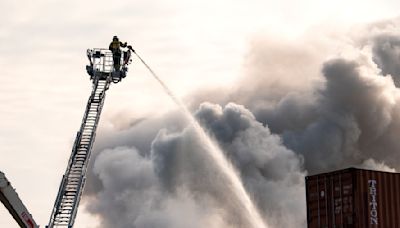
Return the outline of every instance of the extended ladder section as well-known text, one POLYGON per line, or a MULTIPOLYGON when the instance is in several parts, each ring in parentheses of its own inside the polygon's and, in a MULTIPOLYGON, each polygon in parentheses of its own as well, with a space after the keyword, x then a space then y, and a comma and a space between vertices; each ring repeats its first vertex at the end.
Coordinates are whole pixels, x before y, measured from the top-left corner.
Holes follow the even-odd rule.
POLYGON ((114 69, 113 64, 113 55, 109 50, 103 49, 88 50, 88 55, 91 65, 86 67, 88 73, 93 81, 93 89, 88 101, 86 109, 80 129, 76 137, 66 171, 62 179, 59 190, 47 228, 60 227, 72 227, 76 216, 80 199, 83 191, 86 178, 86 172, 88 165, 92 148, 95 140, 96 132, 104 102, 106 92, 111 82, 117 83, 126 76, 127 67, 123 65, 122 69, 114 69))
POLYGON ((77 134, 70 159, 65 173, 62 179, 56 201, 52 213, 50 222, 48 227, 72 227, 77 211, 78 206, 85 182, 85 175, 91 151, 95 138, 96 130, 104 102, 105 93, 109 86, 110 82, 108 79, 100 79, 96 78, 94 81, 92 94, 89 98, 80 130, 77 134))

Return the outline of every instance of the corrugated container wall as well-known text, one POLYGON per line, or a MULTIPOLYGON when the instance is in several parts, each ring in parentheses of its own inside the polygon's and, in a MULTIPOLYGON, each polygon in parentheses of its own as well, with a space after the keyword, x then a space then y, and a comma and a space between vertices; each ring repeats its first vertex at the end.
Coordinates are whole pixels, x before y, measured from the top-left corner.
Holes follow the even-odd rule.
POLYGON ((306 177, 307 222, 309 228, 400 228, 400 174, 385 172, 350 168, 348 169, 306 177))

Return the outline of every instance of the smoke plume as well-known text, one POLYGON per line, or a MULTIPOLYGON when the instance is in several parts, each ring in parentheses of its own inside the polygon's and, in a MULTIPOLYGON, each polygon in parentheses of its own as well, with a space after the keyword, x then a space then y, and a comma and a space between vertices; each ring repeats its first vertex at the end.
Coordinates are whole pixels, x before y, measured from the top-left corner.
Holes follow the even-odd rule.
MULTIPOLYGON (((389 171, 400 170, 400 142, 397 138, 400 133, 400 112, 399 81, 400 40, 393 27, 400 24, 397 19, 364 26, 355 36, 349 33, 318 39, 307 37, 297 43, 258 38, 252 42, 244 69, 244 78, 232 89, 225 89, 224 93, 208 90, 200 91, 187 99, 198 121, 215 140, 238 171, 246 189, 249 193, 269 227, 283 227, 294 228, 306 226, 304 176, 352 166, 389 171)), ((85 199, 91 201, 86 210, 101 217, 101 227, 145 228, 174 227, 248 227, 241 216, 241 209, 232 198, 226 184, 195 133, 178 112, 172 112, 167 115, 155 118, 144 118, 123 128, 107 129, 99 134, 90 170, 85 199)))

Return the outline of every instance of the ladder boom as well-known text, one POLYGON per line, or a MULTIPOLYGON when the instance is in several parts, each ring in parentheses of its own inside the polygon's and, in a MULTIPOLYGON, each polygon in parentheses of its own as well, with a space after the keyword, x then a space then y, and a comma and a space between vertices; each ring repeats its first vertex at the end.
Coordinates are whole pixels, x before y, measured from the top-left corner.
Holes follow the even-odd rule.
POLYGON ((104 102, 106 93, 111 83, 118 83, 126 76, 127 68, 125 64, 121 69, 114 69, 113 65, 113 55, 108 49, 94 49, 87 52, 90 64, 86 69, 93 83, 93 88, 87 104, 80 129, 77 133, 70 158, 65 172, 63 176, 47 228, 60 227, 73 227, 79 204, 86 180, 86 171, 88 166, 92 148, 95 140, 96 132, 104 102))
POLYGON ((95 78, 93 84, 93 89, 88 101, 80 130, 77 134, 66 171, 62 179, 50 220, 49 227, 72 227, 76 216, 78 206, 85 182, 85 176, 91 151, 95 138, 95 134, 104 102, 105 97, 105 93, 109 86, 111 80, 95 78))
POLYGON ((5 176, 3 172, 0 172, 0 200, 5 206, 10 213, 17 222, 21 228, 37 228, 39 227, 35 222, 32 216, 22 202, 14 189, 11 184, 5 176))

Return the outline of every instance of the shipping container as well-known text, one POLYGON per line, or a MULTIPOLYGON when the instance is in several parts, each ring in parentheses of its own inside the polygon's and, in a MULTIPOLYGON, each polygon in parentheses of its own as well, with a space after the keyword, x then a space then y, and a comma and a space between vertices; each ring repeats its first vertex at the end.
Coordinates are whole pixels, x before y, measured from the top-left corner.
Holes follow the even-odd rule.
POLYGON ((307 223, 309 228, 400 228, 400 174, 387 172, 367 170, 354 168, 350 168, 342 170, 310 176, 306 176, 307 223))

